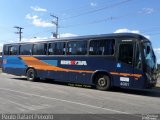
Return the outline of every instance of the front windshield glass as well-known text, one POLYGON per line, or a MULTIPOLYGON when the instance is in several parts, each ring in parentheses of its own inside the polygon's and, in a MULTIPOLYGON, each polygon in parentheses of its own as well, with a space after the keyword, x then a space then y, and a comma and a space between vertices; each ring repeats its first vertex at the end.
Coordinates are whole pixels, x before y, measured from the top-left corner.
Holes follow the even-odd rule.
POLYGON ((156 66, 156 58, 153 50, 150 42, 145 42, 144 45, 144 55, 146 63, 146 65, 150 67, 152 69, 154 69, 156 66))

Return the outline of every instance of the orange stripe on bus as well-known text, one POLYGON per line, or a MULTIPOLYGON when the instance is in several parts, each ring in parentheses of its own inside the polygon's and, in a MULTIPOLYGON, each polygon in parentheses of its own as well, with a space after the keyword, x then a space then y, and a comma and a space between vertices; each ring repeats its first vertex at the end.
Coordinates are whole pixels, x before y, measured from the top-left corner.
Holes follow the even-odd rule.
POLYGON ((115 75, 128 77, 134 77, 139 78, 143 75, 141 74, 135 74, 123 73, 114 72, 110 72, 110 74, 115 75))
POLYGON ((78 73, 83 72, 88 73, 92 73, 95 71, 81 70, 74 70, 62 68, 50 65, 41 61, 40 60, 33 57, 23 56, 20 57, 24 60, 24 62, 30 67, 32 67, 39 70, 50 70, 57 71, 72 72, 80 72, 78 73))
MULTIPOLYGON (((32 67, 39 70, 51 70, 55 71, 70 72, 79 72, 77 73, 83 72, 88 73, 92 73, 95 71, 81 70, 75 70, 62 68, 50 65, 41 61, 40 60, 33 57, 23 56, 20 57, 24 60, 24 62, 30 67, 32 67)), ((139 78, 143 75, 139 74, 135 74, 123 73, 114 72, 110 72, 110 74, 115 75, 123 76, 127 77, 127 76, 139 78)))

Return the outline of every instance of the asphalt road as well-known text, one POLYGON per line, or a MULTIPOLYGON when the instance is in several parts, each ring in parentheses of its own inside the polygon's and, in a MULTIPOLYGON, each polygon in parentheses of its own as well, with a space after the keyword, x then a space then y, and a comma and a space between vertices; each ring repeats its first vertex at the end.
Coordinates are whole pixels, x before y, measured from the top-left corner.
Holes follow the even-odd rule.
MULTIPOLYGON (((99 119, 99 117, 102 119, 107 119, 102 115, 109 114, 115 114, 114 117, 111 115, 107 117, 110 119, 121 119, 115 115, 127 114, 131 114, 130 119, 138 116, 140 120, 142 115, 135 115, 138 114, 160 114, 160 89, 156 88, 151 90, 136 90, 115 89, 111 91, 102 91, 96 90, 92 88, 88 88, 72 87, 67 85, 51 82, 43 82, 45 81, 37 82, 29 82, 24 78, 0 73, 0 113, 23 113, 27 114, 31 113, 37 114, 41 113, 66 114, 77 114, 81 115, 86 114, 89 119, 94 113, 95 119, 99 119), (97 115, 101 114, 101 116, 97 115)), ((65 115, 65 119, 67 118, 65 115)))

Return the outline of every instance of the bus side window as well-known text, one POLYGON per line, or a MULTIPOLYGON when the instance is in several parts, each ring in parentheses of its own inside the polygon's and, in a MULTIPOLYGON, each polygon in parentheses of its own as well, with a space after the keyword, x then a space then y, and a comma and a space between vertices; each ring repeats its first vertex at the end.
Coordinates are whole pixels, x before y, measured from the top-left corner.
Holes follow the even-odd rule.
POLYGON ((51 42, 49 45, 48 51, 48 55, 53 55, 53 48, 51 42))
POLYGON ((5 45, 3 49, 4 56, 5 55, 9 55, 9 47, 5 45))
POLYGON ((9 55, 18 55, 19 51, 19 46, 17 45, 12 45, 14 46, 9 46, 9 55))
POLYGON ((20 55, 32 55, 32 46, 34 45, 30 44, 23 44, 25 45, 21 45, 20 48, 20 55))
POLYGON ((122 62, 129 64, 133 65, 132 64, 133 58, 133 44, 120 44, 119 49, 119 55, 118 59, 122 62))
POLYGON ((142 67, 142 61, 140 60, 142 60, 141 56, 142 58, 140 50, 138 43, 136 46, 136 55, 135 62, 135 66, 137 69, 141 69, 142 67))
POLYGON ((113 55, 114 54, 114 50, 115 40, 111 39, 105 39, 101 40, 93 40, 90 42, 89 53, 91 55, 113 55))
POLYGON ((55 43, 50 43, 49 46, 49 55, 65 55, 65 42, 53 42, 55 43))
POLYGON ((47 44, 43 43, 38 43, 40 44, 34 44, 33 49, 33 55, 46 55, 47 51, 47 44))
POLYGON ((65 48, 65 43, 63 42, 58 42, 55 44, 54 53, 56 55, 65 55, 65 50, 64 52, 65 48))
POLYGON ((72 42, 68 42, 67 47, 67 55, 86 55, 87 53, 87 41, 70 41, 72 42))

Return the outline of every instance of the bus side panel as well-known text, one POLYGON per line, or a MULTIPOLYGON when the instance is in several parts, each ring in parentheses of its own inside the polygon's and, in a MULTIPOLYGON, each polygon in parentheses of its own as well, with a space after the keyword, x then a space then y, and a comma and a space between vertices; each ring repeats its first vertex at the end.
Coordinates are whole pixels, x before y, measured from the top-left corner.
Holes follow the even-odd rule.
MULTIPOLYGON (((87 59, 88 62, 89 60, 87 68, 93 70, 95 72, 95 76, 97 72, 98 73, 103 72, 100 74, 104 74, 104 73, 108 74, 111 79, 111 85, 114 86, 114 82, 115 80, 111 74, 110 73, 110 72, 114 72, 115 70, 116 62, 116 58, 113 56, 106 57, 108 56, 103 57, 97 56, 98 57, 89 56, 87 59)), ((92 79, 90 82, 93 84, 93 83, 92 79)), ((93 72, 92 76, 94 74, 93 72)))
POLYGON ((73 83, 88 84, 92 84, 91 79, 91 74, 81 73, 67 72, 53 71, 49 71, 37 70, 37 77, 41 78, 42 79, 53 79, 55 81, 69 82, 73 83))
MULTIPOLYGON (((114 57, 108 57, 104 56, 106 57, 94 56, 86 56, 84 57, 71 57, 68 59, 64 59, 67 60, 72 60, 85 61, 86 63, 86 65, 60 65, 63 67, 68 67, 72 69, 77 69, 81 70, 92 71, 92 73, 88 73, 82 72, 73 74, 72 72, 71 75, 71 79, 75 80, 72 82, 75 82, 87 84, 92 84, 93 86, 92 75, 95 73, 93 72, 100 71, 107 71, 105 72, 109 73, 109 71, 114 71, 114 66, 116 62, 114 57)), ((112 80, 111 82, 113 82, 112 80)))
MULTIPOLYGON (((108 71, 109 74, 109 71, 115 71, 114 65, 116 64, 114 57, 96 57, 82 56, 77 56, 57 57, 53 56, 39 57, 37 56, 36 58, 44 63, 54 67, 65 69, 66 70, 63 70, 59 71, 55 69, 51 70, 45 70, 45 66, 44 69, 44 74, 42 70, 38 72, 38 76, 42 78, 47 78, 54 79, 58 81, 67 82, 79 83, 86 84, 93 84, 92 78, 92 74, 96 71, 108 71), (76 64, 75 65, 75 61, 80 61, 80 63, 76 64), (62 61, 66 63, 64 65, 62 62, 62 61)), ((114 80, 110 81, 113 82, 113 81, 114 80)))
POLYGON ((144 82, 145 82, 144 80, 143 73, 142 71, 137 69, 130 65, 122 63, 117 63, 117 66, 114 68, 116 68, 116 72, 112 74, 114 79, 114 86, 124 88, 140 89, 144 88, 144 82))
POLYGON ((66 71, 50 70, 45 70, 45 68, 44 66, 44 70, 37 70, 38 76, 39 77, 42 79, 48 78, 50 79, 54 79, 55 81, 70 82, 77 83, 88 84, 92 84, 92 82, 91 78, 92 74, 90 73, 82 72, 84 71, 86 70, 86 66, 82 65, 83 66, 77 65, 63 65, 62 66, 61 61, 72 61, 77 60, 82 61, 85 59, 79 58, 81 59, 77 58, 61 57, 36 57, 36 59, 40 59, 39 60, 52 66, 54 66, 64 69, 66 69, 66 71), (81 72, 78 71, 81 70, 83 71, 81 72))
POLYGON ((138 74, 143 75, 138 79, 133 81, 132 86, 134 88, 138 88, 142 89, 146 88, 145 83, 146 83, 143 71, 135 68, 134 70, 134 74, 138 74))
POLYGON ((26 73, 27 66, 25 64, 18 56, 3 56, 3 72, 6 73, 15 75, 20 76, 24 76, 26 73))

